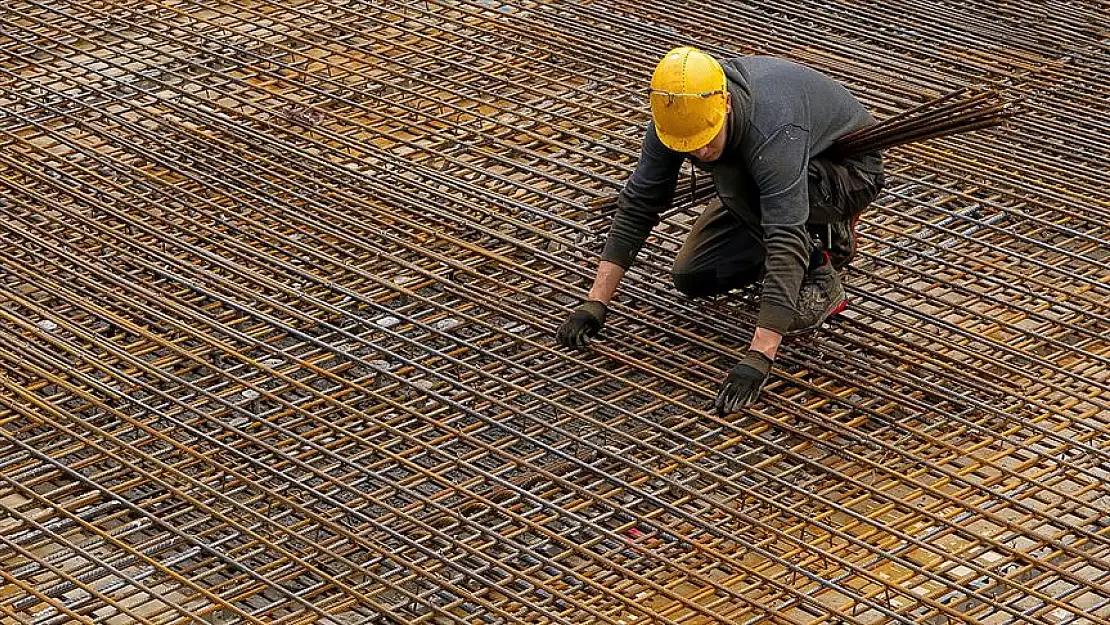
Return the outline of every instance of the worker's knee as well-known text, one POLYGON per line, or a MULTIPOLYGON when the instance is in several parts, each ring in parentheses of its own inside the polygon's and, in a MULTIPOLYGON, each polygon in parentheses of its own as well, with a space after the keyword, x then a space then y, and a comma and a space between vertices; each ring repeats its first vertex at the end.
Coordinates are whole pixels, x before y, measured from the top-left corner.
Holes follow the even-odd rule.
POLYGON ((724 294, 733 289, 746 287, 755 283, 762 279, 763 263, 745 263, 741 265, 729 265, 691 269, 687 269, 681 262, 672 269, 672 281, 678 291, 690 298, 704 298, 724 294))
POLYGON ((677 290, 688 297, 695 298, 709 297, 720 293, 716 272, 712 269, 688 271, 676 267, 672 272, 672 281, 677 290))

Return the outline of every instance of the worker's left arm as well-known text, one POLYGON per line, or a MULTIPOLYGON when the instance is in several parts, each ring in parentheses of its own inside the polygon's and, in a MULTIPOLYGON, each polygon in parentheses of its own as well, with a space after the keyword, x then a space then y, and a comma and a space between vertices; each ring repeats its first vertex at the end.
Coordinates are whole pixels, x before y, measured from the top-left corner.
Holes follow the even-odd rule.
POLYGON ((719 413, 727 414, 755 401, 767 378, 783 336, 793 321, 798 297, 812 245, 805 227, 809 214, 809 204, 806 174, 809 156, 809 132, 800 126, 785 125, 772 134, 753 155, 750 171, 760 191, 760 209, 766 255, 763 289, 756 330, 747 356, 730 373, 717 396, 716 407, 719 413))
MULTIPOLYGON (((809 132, 801 127, 787 124, 772 135, 754 155, 751 171, 760 192, 761 224, 764 232, 765 258, 765 274, 757 327, 775 349, 793 321, 798 297, 812 246, 805 224, 809 217, 809 199, 806 173, 809 159, 809 132)), ((759 349, 773 359, 774 349, 759 349)))

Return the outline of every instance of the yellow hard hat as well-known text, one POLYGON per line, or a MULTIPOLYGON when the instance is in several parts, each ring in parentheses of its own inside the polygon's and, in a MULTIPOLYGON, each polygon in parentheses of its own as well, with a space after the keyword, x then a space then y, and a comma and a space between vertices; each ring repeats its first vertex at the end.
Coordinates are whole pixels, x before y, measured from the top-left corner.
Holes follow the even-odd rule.
POLYGON ((650 104, 657 135, 665 146, 679 152, 691 152, 707 145, 724 126, 727 116, 726 77, 719 63, 712 57, 692 47, 679 47, 668 52, 657 65, 651 81, 650 104))

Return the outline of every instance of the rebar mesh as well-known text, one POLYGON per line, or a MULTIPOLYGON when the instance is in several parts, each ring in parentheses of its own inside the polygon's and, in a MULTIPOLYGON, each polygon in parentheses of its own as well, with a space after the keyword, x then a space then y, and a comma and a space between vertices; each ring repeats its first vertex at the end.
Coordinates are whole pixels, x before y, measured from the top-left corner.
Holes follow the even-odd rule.
POLYGON ((0 623, 922 623, 1110 624, 1110 376, 1106 85, 1106 13, 1099 3, 780 2, 776 3, 281 0, 277 2, 11 0, 0 16, 0 623), (706 410, 718 381, 746 347, 755 315, 750 293, 708 302, 685 300, 668 285, 671 257, 700 207, 684 201, 668 212, 625 281, 603 337, 587 355, 555 348, 552 331, 583 294, 611 216, 589 200, 614 193, 635 163, 646 113, 643 84, 664 50, 692 40, 713 53, 773 53, 806 62, 840 79, 882 117, 961 86, 1021 91, 1028 111, 1009 127, 899 148, 887 153, 889 187, 864 220, 861 255, 846 280, 853 306, 820 335, 788 344, 759 407, 723 420, 706 410))

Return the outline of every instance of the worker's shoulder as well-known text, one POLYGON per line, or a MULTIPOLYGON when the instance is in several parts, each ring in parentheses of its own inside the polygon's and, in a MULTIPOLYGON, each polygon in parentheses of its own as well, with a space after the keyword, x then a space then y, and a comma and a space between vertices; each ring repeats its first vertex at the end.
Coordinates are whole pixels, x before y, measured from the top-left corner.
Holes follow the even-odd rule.
POLYGON ((809 129, 813 122, 831 118, 855 115, 862 107, 851 93, 839 82, 821 71, 788 59, 768 56, 743 56, 726 62, 726 75, 751 96, 749 118, 753 126, 769 133, 783 125, 797 125, 809 129))

